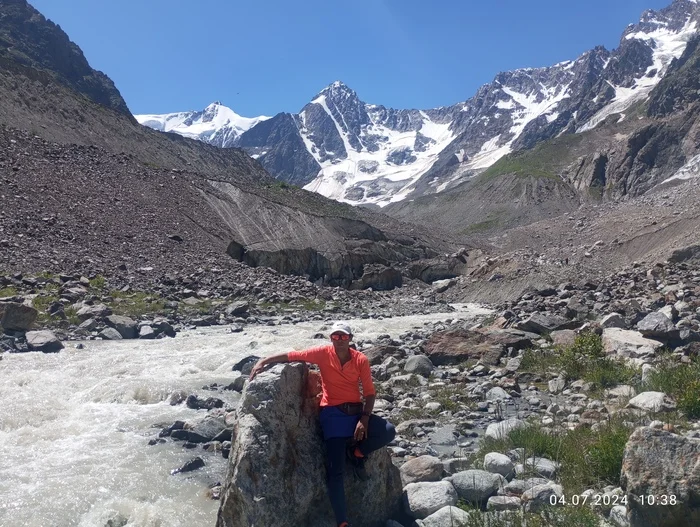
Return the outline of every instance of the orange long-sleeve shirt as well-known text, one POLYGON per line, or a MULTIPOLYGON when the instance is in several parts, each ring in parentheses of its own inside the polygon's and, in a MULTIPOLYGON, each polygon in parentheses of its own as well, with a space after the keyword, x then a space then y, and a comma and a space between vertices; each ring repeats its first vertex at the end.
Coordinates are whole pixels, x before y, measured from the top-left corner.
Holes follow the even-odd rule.
POLYGON ((348 402, 361 402, 361 396, 358 383, 361 382, 364 396, 376 395, 371 375, 369 361, 365 355, 354 349, 350 348, 351 359, 341 367, 340 361, 333 346, 329 344, 300 351, 290 351, 287 358, 291 361, 302 361, 317 364, 321 373, 323 394, 320 406, 334 406, 348 402))

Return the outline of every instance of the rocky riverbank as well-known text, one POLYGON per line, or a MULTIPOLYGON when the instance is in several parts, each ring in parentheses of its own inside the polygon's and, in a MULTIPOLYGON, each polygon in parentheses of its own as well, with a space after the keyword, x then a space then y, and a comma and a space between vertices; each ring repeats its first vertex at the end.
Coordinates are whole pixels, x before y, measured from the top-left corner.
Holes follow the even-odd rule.
MULTIPOLYGON (((388 449, 396 466, 401 467, 403 492, 402 525, 473 525, 475 514, 492 525, 515 525, 516 518, 536 514, 550 525, 587 525, 586 521, 605 521, 609 525, 640 526, 652 516, 657 525, 671 525, 679 513, 691 518, 697 511, 700 424, 700 269, 667 263, 648 267, 636 266, 608 276, 599 282, 564 283, 525 294, 480 322, 448 321, 405 332, 356 342, 369 357, 379 393, 375 411, 397 425, 397 438, 388 449), (651 505, 646 495, 673 496, 674 506, 651 505)), ((218 406, 206 420, 219 422, 208 437, 199 433, 202 423, 175 424, 175 429, 161 432, 162 436, 194 442, 227 455, 236 436, 220 441, 236 428, 236 408, 226 408, 214 398, 208 401, 182 397, 190 404, 218 406)), ((242 391, 247 384, 247 373, 255 358, 238 364, 230 385, 212 388, 242 391)), ((318 337, 326 337, 320 324, 318 337)))

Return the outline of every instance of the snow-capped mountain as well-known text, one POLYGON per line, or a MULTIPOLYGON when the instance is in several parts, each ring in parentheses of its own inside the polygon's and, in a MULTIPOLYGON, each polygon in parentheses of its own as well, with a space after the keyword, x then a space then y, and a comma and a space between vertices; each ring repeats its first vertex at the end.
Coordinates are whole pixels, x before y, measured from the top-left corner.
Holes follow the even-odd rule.
MULTIPOLYGON (((698 34, 700 27, 700 0, 675 0, 670 6, 657 12, 646 11, 639 22, 625 28, 618 48, 611 52, 599 46, 573 60, 542 68, 525 68, 498 74, 492 82, 481 87, 472 98, 454 105, 430 110, 397 110, 362 102, 355 92, 341 82, 335 82, 323 90, 297 114, 284 113, 262 120, 230 141, 223 141, 219 130, 209 118, 209 135, 195 133, 190 135, 223 146, 239 146, 256 158, 276 177, 333 198, 355 204, 373 204, 382 206, 411 197, 443 191, 478 174, 508 153, 533 147, 539 142, 564 134, 581 133, 593 130, 607 119, 625 120, 635 104, 646 99, 666 73, 671 62, 682 54, 689 40, 698 34)), ((194 125, 204 118, 171 114, 170 119, 179 126, 169 128, 179 133, 183 126, 191 133, 194 125)), ((164 116, 137 116, 142 123, 165 130, 164 116)))
POLYGON ((242 117, 229 108, 217 101, 211 104, 201 111, 193 111, 156 115, 138 115, 134 116, 140 124, 165 132, 173 132, 190 138, 197 139, 221 147, 232 147, 241 134, 270 117, 262 116, 252 118, 242 117))

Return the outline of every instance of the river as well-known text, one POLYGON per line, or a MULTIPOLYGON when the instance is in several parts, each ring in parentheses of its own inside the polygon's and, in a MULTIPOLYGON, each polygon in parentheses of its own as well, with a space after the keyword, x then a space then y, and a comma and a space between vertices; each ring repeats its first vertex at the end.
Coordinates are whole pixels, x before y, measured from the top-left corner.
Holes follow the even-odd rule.
MULTIPOLYGON (((84 341, 84 349, 78 349, 75 342, 66 343, 66 348, 57 354, 3 354, 0 365, 0 525, 4 527, 210 527, 214 525, 219 503, 206 497, 207 485, 223 479, 227 462, 218 454, 208 454, 201 449, 187 450, 172 441, 149 447, 148 440, 157 436, 158 424, 167 425, 176 420, 199 420, 207 412, 188 409, 185 405, 169 406, 169 394, 180 389, 205 397, 216 396, 235 404, 236 392, 209 392, 202 389, 205 385, 231 383, 231 366, 248 354, 265 355, 319 344, 311 338, 325 324, 319 320, 304 323, 246 327, 243 333, 231 334, 227 326, 184 331, 174 339, 114 341, 84 341), (190 473, 173 475, 169 472, 197 455, 207 463, 203 469, 190 473)), ((432 321, 473 317, 489 311, 474 305, 459 305, 457 312, 382 319, 349 320, 357 338, 366 339, 389 333, 393 337, 432 321)))

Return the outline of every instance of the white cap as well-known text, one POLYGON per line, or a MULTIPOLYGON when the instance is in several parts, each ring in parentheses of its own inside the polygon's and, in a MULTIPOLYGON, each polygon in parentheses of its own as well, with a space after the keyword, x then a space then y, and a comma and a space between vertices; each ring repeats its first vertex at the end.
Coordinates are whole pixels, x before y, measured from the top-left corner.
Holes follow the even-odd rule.
POLYGON ((336 322, 332 327, 330 332, 331 334, 339 332, 342 333, 349 335, 352 335, 352 332, 350 326, 346 324, 340 322, 336 322))

